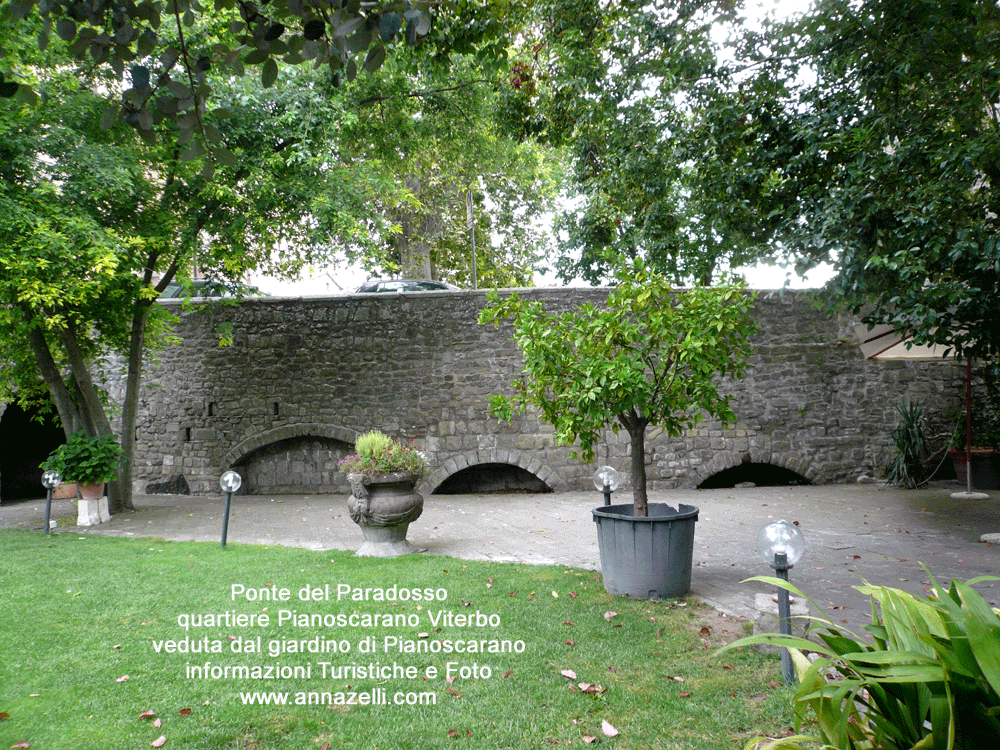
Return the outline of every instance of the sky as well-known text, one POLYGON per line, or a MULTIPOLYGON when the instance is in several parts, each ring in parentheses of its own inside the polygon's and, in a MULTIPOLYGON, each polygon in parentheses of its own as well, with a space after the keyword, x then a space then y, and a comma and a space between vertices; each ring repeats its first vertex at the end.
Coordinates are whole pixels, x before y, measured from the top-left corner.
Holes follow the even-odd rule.
MULTIPOLYGON (((269 277, 252 277, 248 283, 273 296, 299 296, 336 295, 352 292, 371 277, 361 269, 341 264, 339 267, 307 270, 303 272, 302 278, 296 281, 285 281, 269 277)), ((814 269, 804 277, 800 277, 792 271, 778 266, 761 265, 750 268, 740 269, 747 280, 748 286, 755 289, 798 288, 813 288, 821 286, 833 276, 833 268, 827 265, 814 269)), ((747 0, 746 7, 748 15, 754 11, 759 18, 771 13, 780 18, 803 11, 810 5, 810 0, 747 0)), ((536 274, 535 283, 539 286, 563 286, 553 275, 536 274)))

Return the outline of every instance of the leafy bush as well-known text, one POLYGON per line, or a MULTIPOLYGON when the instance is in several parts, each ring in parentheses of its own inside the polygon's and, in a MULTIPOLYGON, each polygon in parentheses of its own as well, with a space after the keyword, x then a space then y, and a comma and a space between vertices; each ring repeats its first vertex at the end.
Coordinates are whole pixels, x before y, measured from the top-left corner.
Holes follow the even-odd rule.
POLYGON ((411 447, 402 445, 380 431, 374 430, 359 436, 354 444, 356 452, 341 459, 338 465, 340 470, 345 473, 359 473, 369 475, 402 472, 414 474, 422 477, 427 473, 428 464, 423 454, 411 447))
POLYGON ((71 434, 66 443, 55 450, 41 466, 42 470, 55 470, 61 474, 64 481, 79 482, 86 484, 113 481, 117 475, 118 469, 122 459, 122 449, 114 435, 90 436, 81 431, 71 434))
MULTIPOLYGON (((1000 616, 970 584, 996 578, 982 578, 963 583, 956 580, 945 590, 932 578, 933 594, 924 599, 900 590, 866 584, 858 589, 871 597, 872 624, 864 627, 874 639, 871 644, 823 619, 818 619, 820 644, 792 636, 770 635, 747 637, 727 648, 762 642, 789 647, 801 680, 794 697, 797 735, 757 746, 762 750, 797 750, 808 747, 842 750, 978 750, 995 746, 1000 735, 1000 616), (810 663, 802 651, 818 651, 820 658, 810 663)), ((805 596, 797 588, 778 578, 755 579, 784 587, 798 596, 805 596)))

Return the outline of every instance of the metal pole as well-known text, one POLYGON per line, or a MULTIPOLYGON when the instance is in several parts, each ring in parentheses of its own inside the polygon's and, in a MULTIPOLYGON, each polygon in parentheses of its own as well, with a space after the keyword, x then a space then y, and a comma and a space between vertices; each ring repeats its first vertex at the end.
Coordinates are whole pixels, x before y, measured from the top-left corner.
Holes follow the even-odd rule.
POLYGON ((221 547, 225 548, 227 541, 228 522, 229 522, 231 498, 232 494, 231 492, 226 492, 226 500, 221 541, 221 547))
POLYGON ((50 522, 51 510, 52 496, 53 492, 52 488, 47 488, 47 495, 45 519, 45 533, 47 536, 50 532, 50 522))
POLYGON ((971 447, 972 443, 971 430, 971 391, 972 369, 972 360, 968 357, 967 364, 966 412, 967 421, 966 430, 966 456, 967 492, 972 493, 971 474, 971 447))
MULTIPOLYGON (((791 635, 790 599, 788 590, 782 587, 778 591, 778 609, 780 632, 784 635, 791 635)), ((781 648, 782 672, 784 684, 789 685, 795 684, 795 674, 790 652, 785 646, 781 648)), ((788 571, 790 567, 785 553, 775 553, 774 567, 779 578, 784 581, 788 582, 788 571)))
POLYGON ((605 484, 603 488, 604 500, 604 505, 608 507, 611 503, 611 489, 609 484, 605 484))

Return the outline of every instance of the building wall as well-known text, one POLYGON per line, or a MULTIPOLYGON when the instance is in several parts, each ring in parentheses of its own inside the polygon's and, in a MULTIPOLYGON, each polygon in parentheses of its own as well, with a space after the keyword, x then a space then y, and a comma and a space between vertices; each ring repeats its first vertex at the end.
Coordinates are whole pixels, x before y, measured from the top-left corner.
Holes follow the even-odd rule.
MULTIPOLYGON (((420 489, 428 493, 461 469, 484 464, 507 464, 524 468, 555 491, 590 488, 594 468, 571 457, 572 447, 556 446, 552 429, 529 414, 506 426, 488 416, 488 397, 507 388, 520 371, 520 358, 507 327, 478 326, 476 317, 486 303, 486 293, 469 291, 394 295, 361 295, 331 298, 262 298, 180 314, 176 343, 148 364, 142 392, 133 475, 137 492, 181 472, 194 493, 217 492, 220 473, 234 467, 242 472, 251 493, 324 492, 346 490, 334 466, 360 433, 375 428, 410 441, 428 454, 434 467, 420 489), (220 333, 232 335, 231 346, 219 346, 220 333)), ((760 328, 753 340, 749 372, 741 382, 723 384, 734 395, 738 423, 725 428, 709 421, 678 439, 667 439, 651 428, 646 442, 650 489, 695 486, 714 473, 746 461, 790 468, 814 483, 850 482, 880 465, 898 419, 894 407, 905 399, 926 400, 930 415, 942 423, 960 406, 965 370, 951 362, 907 364, 864 361, 848 329, 849 317, 826 317, 805 292, 761 293, 754 311, 760 328)), ((523 294, 559 309, 606 299, 601 289, 521 290, 523 294)), ((611 463, 627 475, 628 435, 609 432, 597 455, 597 464, 611 463)))

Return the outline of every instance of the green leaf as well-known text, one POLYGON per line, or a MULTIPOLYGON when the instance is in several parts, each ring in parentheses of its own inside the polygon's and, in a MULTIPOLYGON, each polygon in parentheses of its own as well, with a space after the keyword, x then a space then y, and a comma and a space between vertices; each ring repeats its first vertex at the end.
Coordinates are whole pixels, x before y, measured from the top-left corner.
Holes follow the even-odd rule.
POLYGON ((261 73, 261 83, 264 88, 270 88, 276 81, 278 74, 278 67, 276 62, 274 59, 269 57, 264 63, 261 73))
POLYGON ((382 15, 379 24, 379 34, 382 42, 387 43, 392 41, 398 33, 402 27, 402 17, 394 11, 391 11, 382 15))
POLYGON ((363 64, 363 70, 370 74, 376 72, 383 64, 386 58, 386 51, 385 47, 381 45, 377 45, 370 50, 363 64))

